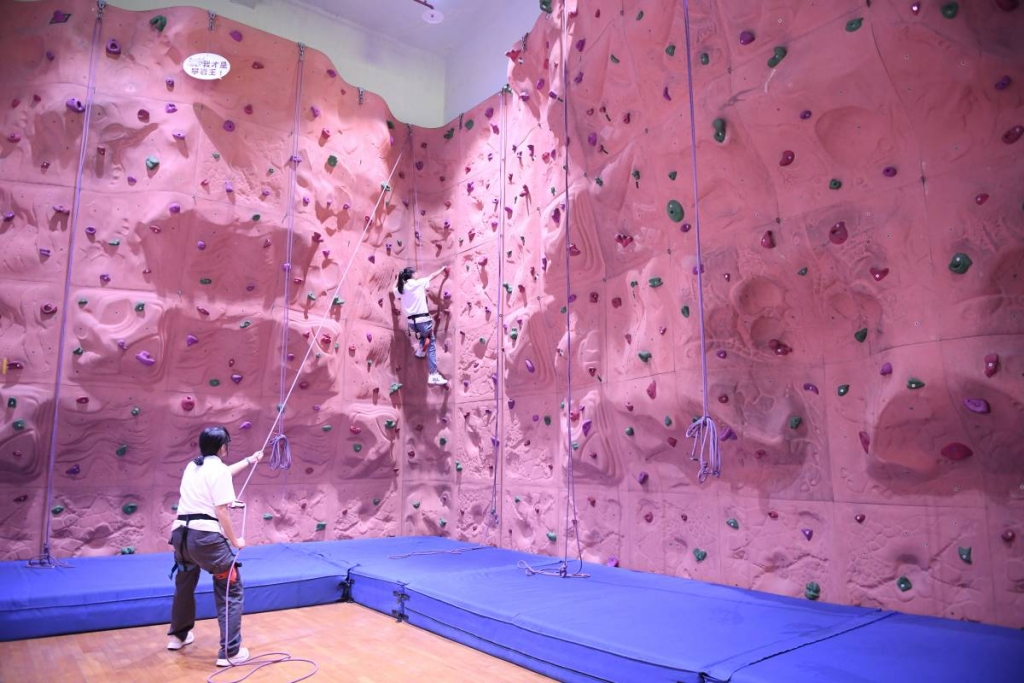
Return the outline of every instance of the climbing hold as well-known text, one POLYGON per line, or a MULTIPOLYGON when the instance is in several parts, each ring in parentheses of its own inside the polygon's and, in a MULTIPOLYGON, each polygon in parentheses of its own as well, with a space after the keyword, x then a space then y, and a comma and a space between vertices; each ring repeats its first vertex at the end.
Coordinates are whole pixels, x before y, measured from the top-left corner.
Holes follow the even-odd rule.
POLYGON ((851 386, 847 384, 843 384, 838 386, 837 392, 838 396, 842 397, 848 394, 850 387, 851 386))
POLYGON ((891 178, 896 176, 898 172, 896 168, 892 166, 888 166, 883 169, 883 175, 887 177, 891 178))
POLYGON ((235 123, 231 120, 225 120, 221 127, 227 132, 233 132, 235 129, 235 123))
POLYGON ((273 519, 273 515, 272 514, 268 512, 269 513, 264 513, 262 517, 266 521, 272 520, 273 519))
POLYGON ((1003 133, 1002 140, 1005 144, 1015 144, 1024 134, 1024 126, 1020 125, 1017 125, 1003 133))
POLYGON ((455 464, 455 469, 458 473, 459 472, 463 471, 463 467, 460 461, 456 461, 455 464))
POLYGON ((400 383, 392 383, 389 387, 389 395, 393 395, 401 389, 403 385, 400 383))
POLYGON ((681 308, 681 312, 684 317, 689 318, 690 314, 690 310, 689 306, 685 305, 681 308))
POLYGON ((880 369, 880 375, 885 376, 891 375, 893 370, 891 362, 885 362, 880 369))
POLYGON ((958 555, 963 562, 967 564, 972 564, 972 549, 969 545, 968 547, 958 547, 958 555))
POLYGON ((847 241, 848 237, 848 232, 844 221, 839 221, 832 226, 829 233, 829 239, 833 244, 840 245, 847 241))
POLYGON ((955 18, 958 12, 959 7, 957 2, 951 2, 945 4, 941 6, 941 10, 942 16, 947 19, 951 19, 955 18))
POLYGON ((208 278, 203 278, 198 282, 202 285, 208 285, 212 284, 212 279, 208 278))
POLYGON ((948 266, 949 270, 954 273, 962 275, 966 273, 972 264, 972 262, 968 255, 958 251, 952 258, 948 266))
POLYGON ((979 193, 975 198, 976 204, 980 206, 987 202, 989 195, 985 193, 979 193))
POLYGON ((845 28, 846 32, 855 32, 861 28, 863 23, 863 18, 857 18, 850 20, 846 23, 845 28))
POLYGON ((1009 543, 1013 542, 1015 538, 1015 532, 1008 529, 1002 533, 1001 537, 1004 542, 1009 543))
POLYGON ((701 52, 699 56, 700 63, 703 65, 709 65, 709 54, 706 52, 701 52))
POLYGON ((870 436, 865 431, 860 431, 858 434, 859 438, 862 448, 866 454, 869 454, 870 440, 870 436))
POLYGON ((707 552, 699 548, 694 548, 693 554, 697 562, 699 563, 705 560, 707 556, 707 552))
POLYGON ((327 162, 328 166, 332 167, 332 168, 337 166, 338 162, 338 158, 334 155, 330 155, 327 160, 327 162))
POLYGON ((106 45, 106 51, 109 55, 116 56, 121 53, 121 48, 119 42, 115 39, 110 39, 106 45))
POLYGON ((71 98, 66 101, 66 107, 70 110, 79 113, 85 112, 85 105, 81 101, 74 98, 71 98))
POLYGON ((965 398, 963 401, 964 406, 971 412, 979 414, 988 414, 990 411, 990 405, 986 400, 977 398, 965 398))
POLYGON ((803 421, 801 417, 797 416, 791 416, 788 421, 788 425, 791 430, 795 430, 799 428, 803 421))
POLYGON ((769 249, 773 249, 776 245, 774 240, 773 231, 766 231, 761 239, 760 244, 763 248, 769 249))
POLYGON ((674 56, 676 48, 674 44, 669 44, 665 49, 666 54, 669 56, 674 56))
POLYGON ((181 401, 181 405, 182 409, 186 411, 192 411, 195 407, 195 401, 192 397, 186 396, 181 401))
POLYGON ((362 452, 361 451, 363 447, 362 444, 358 443, 354 443, 353 446, 353 451, 356 453, 362 452))
POLYGON ((557 535, 553 532, 548 531, 546 535, 547 535, 548 540, 551 542, 555 542, 557 539, 557 535))
POLYGON ((648 473, 645 471, 640 471, 637 476, 638 483, 642 485, 648 481, 649 477, 648 473))
POLYGON ((146 366, 153 366, 157 362, 155 358, 152 357, 148 351, 143 350, 136 354, 136 360, 142 364, 146 366))
POLYGON ((327 528, 327 523, 325 522, 318 522, 316 525, 316 531, 323 531, 327 528))
POLYGON ((1013 80, 1008 75, 1004 75, 994 86, 997 90, 1001 91, 1004 90, 1010 86, 1013 80))
POLYGON ((889 269, 887 268, 882 269, 871 267, 869 271, 874 280, 878 282, 885 278, 889 273, 889 269))
POLYGON ((674 171, 672 171, 668 173, 668 177, 669 179, 674 181, 677 177, 677 171, 672 170, 674 171))
POLYGON ((17 399, 13 397, 10 397, 7 402, 7 407, 10 408, 16 408, 17 406, 17 399))
POLYGON ((120 245, 121 241, 118 239, 113 239, 109 241, 108 240, 108 245, 111 246, 116 247, 120 245))
POLYGON ((842 183, 840 179, 832 178, 829 183, 829 189, 833 190, 837 190, 842 187, 842 183))
POLYGON ((815 582, 808 582, 805 586, 805 596, 808 600, 817 601, 820 597, 821 589, 819 584, 815 582))
POLYGON ((667 213, 671 220, 678 223, 683 220, 685 213, 681 203, 674 199, 668 202, 667 207, 667 213))
POLYGON ((56 305, 52 303, 48 302, 41 306, 41 313, 45 315, 51 315, 55 314, 58 309, 56 305))
POLYGON ((855 521, 859 524, 863 524, 866 518, 864 514, 860 513, 859 513, 854 516, 855 521))
POLYGON ((649 286, 653 288, 657 288, 661 286, 663 282, 662 278, 658 277, 653 277, 649 279, 649 286))
POLYGON ((84 350, 83 347, 79 346, 72 351, 73 355, 80 356, 84 354, 84 350))
POLYGON ((251 322, 252 321, 246 320, 241 323, 240 324, 239 326, 241 329, 245 329, 251 326, 251 322))
POLYGON ((544 423, 546 426, 550 426, 552 422, 552 420, 550 416, 549 415, 545 415, 543 419, 544 423))
POLYGON ((145 303, 144 302, 140 302, 135 305, 134 310, 137 312, 144 312, 145 307, 145 303))
POLYGON ((619 64, 620 60, 613 54, 611 54, 610 57, 610 61, 615 64, 619 64))
POLYGON ((59 515, 65 510, 64 506, 59 505, 55 505, 51 510, 52 515, 57 516, 55 515, 59 515))
POLYGON ((909 591, 912 587, 912 583, 908 578, 904 576, 900 576, 897 581, 897 586, 901 592, 909 591))
POLYGON ((129 446, 125 444, 120 445, 115 451, 115 455, 119 457, 123 457, 127 454, 129 446))
POLYGON ((713 122, 713 126, 715 131, 714 138, 717 142, 721 143, 725 141, 726 135, 726 121, 722 118, 716 118, 713 122))
POLYGON ((985 356, 984 360, 985 366, 985 377, 993 377, 998 371, 999 367, 999 358, 998 354, 990 354, 985 356))
POLYGON ((916 378, 912 377, 907 380, 907 388, 912 390, 916 390, 924 387, 926 383, 916 378))
POLYGON ((12 423, 12 428, 16 431, 21 431, 25 429, 26 424, 24 420, 20 419, 16 420, 12 423))
POLYGON ((124 514, 128 515, 132 514, 137 511, 138 505, 135 503, 128 502, 130 503, 126 503, 122 506, 122 510, 124 514))
POLYGON ((213 379, 209 380, 209 385, 212 387, 216 387, 220 385, 220 380, 215 378, 216 379, 213 379))
POLYGON ((783 167, 791 165, 795 159, 795 153, 789 150, 785 150, 782 154, 779 165, 783 167))
POLYGON ((236 30, 232 30, 228 35, 237 42, 242 42, 243 37, 240 31, 236 30))
POLYGON ((630 426, 625 429, 625 434, 630 437, 634 436, 635 433, 634 428, 630 426))
POLYGON ((741 45, 748 45, 755 41, 755 35, 750 31, 742 31, 739 37, 739 41, 741 45))
POLYGON ((439 438, 439 445, 442 447, 446 446, 447 442, 447 438, 443 436, 439 438))
POLYGON ((801 531, 805 537, 807 541, 811 541, 813 537, 813 530, 808 528, 802 528, 801 531))
POLYGON ((788 52, 786 48, 781 46, 776 46, 773 51, 773 55, 767 62, 768 67, 773 68, 777 67, 780 62, 786 57, 788 52))
POLYGON ((670 427, 673 423, 673 421, 670 416, 665 416, 664 421, 663 419, 664 424, 666 427, 670 427))
POLYGON ((141 413, 141 409, 138 407, 132 407, 131 412, 132 416, 136 416, 136 417, 141 413))
POLYGON ((645 363, 649 362, 650 358, 652 357, 652 353, 647 351, 641 351, 637 354, 641 361, 645 363))
POLYGON ((857 341, 862 343, 866 340, 868 333, 868 328, 865 327, 860 329, 854 333, 854 336, 857 341))
POLYGON ((941 451, 942 456, 950 460, 957 461, 961 461, 966 459, 973 455, 973 451, 967 445, 957 442, 953 442, 946 445, 941 451))
POLYGON ((738 521, 734 518, 730 518, 726 520, 726 524, 730 527, 734 529, 738 529, 739 525, 738 521))
POLYGON ((159 32, 163 32, 166 27, 167 23, 167 18, 163 15, 156 15, 149 20, 149 25, 154 28, 159 32))

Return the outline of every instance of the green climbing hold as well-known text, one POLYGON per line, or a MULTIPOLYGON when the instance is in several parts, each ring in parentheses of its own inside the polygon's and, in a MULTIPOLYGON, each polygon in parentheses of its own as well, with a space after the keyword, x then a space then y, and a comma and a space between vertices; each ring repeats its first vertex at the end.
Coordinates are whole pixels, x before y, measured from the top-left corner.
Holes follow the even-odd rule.
POLYGON ((958 251, 953 257, 948 266, 949 270, 957 274, 965 274, 972 264, 972 260, 965 254, 958 251))
MULTIPOLYGON (((167 24, 167 17, 163 15, 156 15, 149 20, 149 25, 154 28, 159 32, 163 32, 167 24)), ((133 550, 134 553, 134 547, 133 550)))
POLYGON ((631 173, 631 176, 635 181, 639 182, 641 175, 640 171, 638 169, 634 169, 631 173))
POLYGON ((240 324, 239 326, 241 329, 245 329, 251 326, 251 322, 252 321, 246 320, 241 323, 240 324))
POLYGON ((941 8, 941 12, 943 16, 947 19, 951 19, 955 18, 958 12, 959 7, 957 2, 952 2, 944 4, 941 8))
POLYGON ((340 306, 344 305, 345 301, 339 297, 335 296, 332 302, 332 307, 340 306))
POLYGON ((203 285, 208 285, 212 284, 212 279, 208 278, 204 278, 200 279, 200 284, 203 285))
POLYGON ((18 419, 20 420, 15 420, 12 424, 12 428, 16 431, 21 431, 25 429, 26 424, 23 419, 18 419))
POLYGON ((663 282, 662 278, 658 277, 653 277, 649 279, 649 286, 653 288, 657 288, 662 286, 663 282))
POLYGON ((625 429, 625 434, 630 437, 634 436, 635 432, 634 427, 630 426, 625 429))
POLYGON ((257 213, 256 213, 252 215, 251 220, 254 222, 259 222, 261 219, 261 214, 257 213))
POLYGON ((412 506, 414 509, 418 509, 420 506, 421 505, 420 501, 414 501, 412 502, 412 506))
POLYGON ((842 183, 840 179, 832 178, 829 183, 829 189, 833 190, 837 190, 842 187, 842 183))
MULTIPOLYGON (((271 168, 268 168, 267 173, 268 175, 272 175, 275 173, 275 169, 273 167, 269 167, 271 168)), ((215 154, 215 158, 219 158, 219 154, 215 154)))
POLYGON ((685 318, 689 318, 690 316, 690 308, 688 305, 684 305, 681 309, 681 313, 685 318))
POLYGON ((338 158, 334 155, 330 155, 327 160, 327 165, 333 168, 337 166, 338 162, 338 158))
POLYGON ((515 496, 514 497, 514 502, 517 503, 521 502, 521 498, 517 495, 515 496))
POLYGON ((471 119, 464 123, 464 128, 467 130, 471 130, 475 126, 474 121, 471 119))
POLYGON ((372 499, 372 503, 374 506, 378 506, 380 503, 380 499, 376 497, 372 499))
POLYGON ((108 242, 108 246, 116 247, 120 245, 121 241, 118 239, 113 239, 108 242))
POLYGON ((131 555, 135 554, 135 550, 136 550, 134 546, 129 546, 121 548, 120 553, 122 555, 131 555))
POLYGON ((77 302, 79 306, 83 307, 88 304, 88 300, 84 298, 80 298, 77 302))
POLYGON ((972 564, 972 548, 968 546, 969 547, 958 547, 958 554, 960 558, 964 563, 968 564, 972 564))
POLYGON ((518 337, 518 330, 515 328, 511 328, 509 335, 510 337, 513 341, 517 339, 518 337))
POLYGON ((272 520, 274 516, 270 513, 264 513, 262 518, 266 521, 272 520))
POLYGON ((544 423, 546 426, 550 426, 552 422, 552 418, 548 415, 545 415, 543 419, 544 423))
POLYGON ((858 30, 862 27, 863 22, 863 18, 857 18, 850 20, 846 23, 845 28, 846 32, 854 32, 858 30))
POLYGON ((131 411, 132 416, 136 416, 136 417, 141 413, 141 409, 138 407, 133 407, 131 411))
POLYGON ((449 128, 445 133, 443 137, 447 140, 451 140, 453 138, 455 130, 454 128, 449 128))
POLYGON ((321 428, 324 433, 332 431, 333 427, 332 425, 326 424, 328 425, 323 425, 321 428))
POLYGON ((710 60, 708 52, 701 52, 699 56, 700 63, 703 65, 708 65, 710 60))
POLYGON ((83 355, 84 351, 84 349, 80 346, 75 348, 72 352, 74 355, 79 356, 83 355))
POLYGON ((613 54, 611 54, 610 57, 610 61, 615 64, 619 64, 620 60, 613 54))
POLYGON ((137 312, 143 312, 145 308, 145 304, 144 302, 140 302, 135 305, 134 310, 137 312))
POLYGON ((387 127, 390 131, 395 129, 395 125, 393 121, 389 119, 386 122, 387 127))
POLYGON ((136 512, 139 506, 135 503, 130 502, 126 503, 122 506, 122 512, 127 515, 130 515, 136 512))
POLYGON ((924 387, 925 383, 919 379, 911 377, 907 382, 907 388, 912 390, 916 390, 924 387))
POLYGON ((363 447, 362 444, 358 443, 354 443, 353 446, 353 451, 356 453, 362 452, 361 451, 363 447))
POLYGON ((806 276, 808 272, 808 267, 804 267, 797 271, 798 276, 806 276))
POLYGON ((56 515, 60 515, 65 509, 64 506, 58 505, 56 505, 51 509, 51 513, 56 516, 56 515))
POLYGON ((912 587, 912 583, 908 578, 904 576, 900 576, 897 581, 897 586, 900 591, 904 592, 909 591, 912 587))
POLYGON ((664 420, 664 424, 666 427, 670 427, 673 423, 673 421, 670 416, 665 416, 664 420))
POLYGON ((677 171, 673 170, 668 173, 668 178, 673 181, 676 180, 676 179, 678 175, 677 171))
MULTIPOLYGON (((214 152, 213 151, 212 156, 215 160, 219 160, 221 156, 219 152, 214 152)), ((273 169, 270 169, 269 172, 273 174, 273 169)))
POLYGON ((311 301, 315 301, 317 297, 315 293, 311 291, 307 293, 307 299, 311 301))
POLYGON ((634 288, 638 286, 638 284, 639 284, 637 280, 631 280, 629 284, 631 288, 634 288))
POLYGON ((446 527, 447 523, 446 519, 442 517, 443 518, 439 518, 439 525, 442 527, 446 527))
POLYGON ((707 552, 699 548, 694 548, 693 554, 697 562, 699 563, 705 560, 707 556, 707 552))
POLYGON ((571 449, 575 451, 579 449, 579 445, 578 442, 573 441, 572 443, 571 441, 571 449))
POLYGON ((16 408, 17 406, 17 399, 13 397, 12 397, 8 399, 7 406, 9 408, 16 408))
POLYGON ((642 351, 637 353, 642 362, 648 362, 652 356, 652 353, 647 351, 642 351))
POLYGON ((124 457, 127 453, 129 448, 127 444, 123 444, 116 449, 115 454, 119 457, 124 457))
POLYGON ((842 397, 847 395, 851 386, 847 384, 843 384, 838 386, 837 391, 838 396, 842 397))
POLYGON ((401 389, 403 385, 400 383, 392 383, 389 387, 389 395, 393 395, 401 389))
POLYGON ((504 282, 503 287, 507 293, 511 294, 512 292, 512 287, 510 283, 505 283, 504 282))
POLYGON ((866 339, 868 334, 868 328, 862 328, 857 331, 854 334, 855 339, 859 342, 863 343, 866 339))
POLYGON ((555 542, 557 539, 557 535, 553 532, 547 532, 547 537, 550 542, 555 542))
POLYGON ((799 428, 803 421, 801 417, 797 416, 791 416, 788 421, 788 425, 791 430, 795 430, 799 428))
POLYGON ((566 314, 568 309, 566 308, 568 307, 565 306, 561 307, 560 312, 562 314, 566 314))
POLYGON ((391 430, 395 428, 397 426, 397 422, 394 420, 389 419, 385 421, 384 426, 386 430, 391 430))
POLYGON ((323 531, 327 528, 327 523, 325 522, 318 522, 316 525, 316 531, 323 531))
POLYGON ((725 141, 726 137, 726 121, 722 118, 716 118, 713 122, 713 126, 715 131, 714 138, 717 142, 721 143, 725 141))
POLYGON ((599 176, 600 177, 595 178, 595 183, 599 186, 603 186, 604 183, 602 178, 599 176))
POLYGON ((668 215, 672 221, 679 223, 684 219, 685 213, 684 209, 680 202, 674 199, 668 202, 666 208, 668 215))
POLYGON ((456 461, 455 464, 455 468, 456 472, 460 472, 463 471, 463 467, 460 461, 456 461))
POLYGON ((669 44, 665 49, 666 54, 669 56, 674 56, 676 48, 674 44, 669 44))
POLYGON ((540 0, 540 7, 541 11, 551 14, 553 10, 552 9, 552 0, 540 0))
POLYGON ((383 192, 388 192, 392 191, 392 187, 386 182, 382 182, 381 184, 381 188, 383 192))
POLYGON ((817 601, 820 597, 821 589, 819 584, 813 581, 807 583, 805 587, 805 596, 808 600, 817 601))
POLYGON ((734 529, 738 529, 739 525, 738 521, 734 518, 730 518, 726 520, 726 524, 730 527, 734 529))
POLYGON ((154 170, 158 165, 159 167, 160 162, 158 158, 154 156, 150 156, 145 159, 145 164, 148 170, 154 170))
POLYGON ((216 379, 213 379, 209 380, 209 385, 212 387, 216 387, 220 385, 220 380, 215 378, 216 379))
POLYGON ((780 62, 787 56, 788 52, 786 48, 781 46, 776 46, 773 51, 773 56, 767 61, 767 65, 771 68, 777 67, 780 62))
POLYGON ((636 17, 637 22, 638 21, 643 19, 644 15, 644 11, 642 10, 640 11, 639 11, 636 17))
POLYGON ((448 441, 446 437, 440 437, 439 440, 439 445, 442 447, 446 446, 446 445, 448 441))

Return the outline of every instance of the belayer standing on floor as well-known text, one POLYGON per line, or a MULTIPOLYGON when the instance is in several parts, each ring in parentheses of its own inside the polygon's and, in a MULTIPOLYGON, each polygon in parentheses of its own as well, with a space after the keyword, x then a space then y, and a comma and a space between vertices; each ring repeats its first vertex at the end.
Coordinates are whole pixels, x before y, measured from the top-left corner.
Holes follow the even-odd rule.
POLYGON ((230 439, 227 429, 222 426, 204 428, 199 438, 200 454, 189 463, 184 472, 180 487, 180 499, 170 541, 174 549, 175 589, 167 649, 178 650, 194 641, 193 629, 196 609, 194 592, 202 569, 213 575, 215 600, 221 637, 217 665, 223 667, 242 662, 249 658, 249 651, 241 646, 241 618, 243 610, 243 585, 230 547, 245 548, 245 540, 235 535, 229 514, 229 507, 236 499, 232 478, 263 458, 263 451, 257 451, 248 457, 228 466, 222 459, 228 455, 230 439))
POLYGON ((407 319, 410 329, 415 335, 418 341, 415 354, 419 358, 426 357, 429 371, 428 385, 444 385, 448 381, 437 371, 436 346, 433 331, 433 321, 428 311, 426 296, 426 289, 431 281, 446 272, 447 268, 443 267, 424 278, 416 279, 414 269, 408 266, 399 273, 396 286, 393 290, 396 299, 400 300, 403 313, 407 319))

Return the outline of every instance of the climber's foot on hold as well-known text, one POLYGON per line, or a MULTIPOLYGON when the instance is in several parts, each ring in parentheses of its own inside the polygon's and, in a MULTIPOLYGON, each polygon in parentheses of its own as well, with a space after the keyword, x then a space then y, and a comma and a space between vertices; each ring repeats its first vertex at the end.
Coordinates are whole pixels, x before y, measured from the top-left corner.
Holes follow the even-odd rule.
POLYGON ((426 352, 421 349, 419 349, 414 352, 415 357, 420 358, 425 358, 426 356, 426 352))
POLYGON ((447 380, 439 373, 431 373, 428 378, 428 385, 443 385, 447 384, 447 380))

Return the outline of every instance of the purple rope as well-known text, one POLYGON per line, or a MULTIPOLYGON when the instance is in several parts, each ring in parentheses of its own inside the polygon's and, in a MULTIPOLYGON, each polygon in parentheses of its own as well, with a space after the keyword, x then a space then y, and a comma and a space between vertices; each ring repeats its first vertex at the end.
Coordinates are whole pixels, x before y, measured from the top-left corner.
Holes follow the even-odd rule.
POLYGON ((701 482, 705 481, 710 473, 717 477, 721 475, 721 460, 716 426, 709 413, 709 401, 706 334, 705 327, 705 306, 703 288, 703 263, 701 245, 701 224, 699 216, 699 198, 697 164, 697 150, 690 26, 689 0, 684 0, 684 22, 686 45, 689 106, 691 121, 691 132, 695 233, 697 264, 699 324, 701 352, 702 386, 702 399, 703 415, 697 422, 693 423, 687 431, 687 436, 695 439, 691 459, 697 460, 699 444, 699 464, 698 478, 701 482), (709 450, 709 462, 705 462, 705 450, 709 450))
POLYGON ((506 215, 504 208, 507 200, 505 175, 507 166, 507 118, 506 93, 503 88, 499 93, 499 120, 501 124, 500 141, 501 151, 499 165, 499 207, 500 233, 498 239, 497 313, 496 326, 496 340, 495 425, 492 443, 494 450, 493 458, 494 464, 490 513, 493 519, 499 522, 497 540, 499 548, 502 544, 502 536, 500 532, 500 516, 498 512, 499 470, 503 470, 501 456, 504 419, 504 412, 502 407, 504 363, 504 297, 502 289, 504 278, 504 254, 506 215))
POLYGON ((46 503, 43 510, 44 531, 40 556, 29 561, 31 566, 55 567, 55 560, 50 553, 50 539, 52 519, 50 512, 53 498, 54 470, 57 445, 61 388, 65 357, 66 343, 65 337, 71 286, 77 229, 80 216, 82 180, 86 161, 88 136, 90 128, 95 89, 95 80, 104 6, 100 4, 94 26, 87 85, 87 94, 83 124, 82 140, 77 171, 70 229, 68 259, 63 293, 54 396, 54 406, 48 460, 46 495, 46 503))

